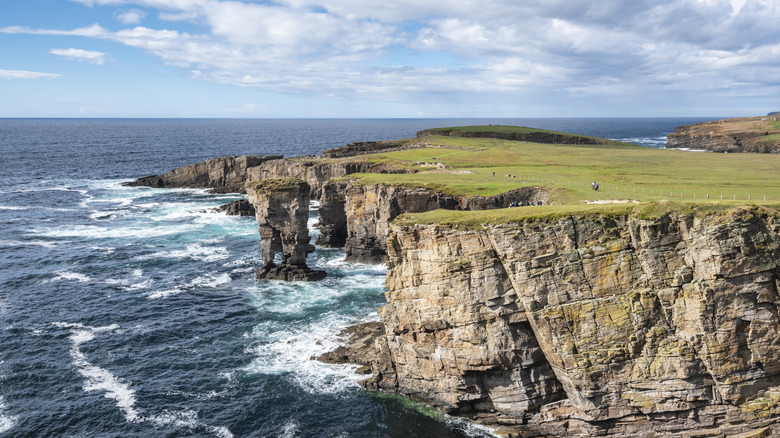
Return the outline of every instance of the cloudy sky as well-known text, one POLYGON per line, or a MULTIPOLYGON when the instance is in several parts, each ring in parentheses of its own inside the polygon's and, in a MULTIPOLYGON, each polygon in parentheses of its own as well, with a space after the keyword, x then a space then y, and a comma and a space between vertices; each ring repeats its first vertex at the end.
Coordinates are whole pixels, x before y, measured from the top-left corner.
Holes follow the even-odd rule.
POLYGON ((0 117, 501 117, 748 116, 780 109, 780 0, 272 0, 3 0, 0 15, 0 117))

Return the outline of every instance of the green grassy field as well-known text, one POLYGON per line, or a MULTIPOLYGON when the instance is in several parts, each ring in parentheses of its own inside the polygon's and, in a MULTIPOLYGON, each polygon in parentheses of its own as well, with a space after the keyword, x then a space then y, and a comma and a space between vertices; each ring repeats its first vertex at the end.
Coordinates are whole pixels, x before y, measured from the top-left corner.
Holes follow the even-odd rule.
MULTIPOLYGON (((700 205, 716 203, 732 206, 736 203, 756 202, 774 205, 780 202, 780 154, 728 154, 647 148, 618 142, 601 145, 586 145, 543 144, 484 138, 467 138, 430 136, 423 140, 432 147, 379 154, 371 159, 378 161, 391 161, 418 170, 415 174, 360 174, 351 176, 367 184, 378 183, 427 187, 455 195, 475 195, 490 196, 525 186, 543 187, 549 190, 551 206, 544 208, 556 213, 634 208, 630 205, 592 205, 587 202, 625 200, 644 202, 672 201, 700 205), (591 181, 600 184, 600 191, 591 190, 591 181)), ((478 212, 484 217, 501 213, 478 212)), ((451 217, 451 213, 440 213, 451 217)))

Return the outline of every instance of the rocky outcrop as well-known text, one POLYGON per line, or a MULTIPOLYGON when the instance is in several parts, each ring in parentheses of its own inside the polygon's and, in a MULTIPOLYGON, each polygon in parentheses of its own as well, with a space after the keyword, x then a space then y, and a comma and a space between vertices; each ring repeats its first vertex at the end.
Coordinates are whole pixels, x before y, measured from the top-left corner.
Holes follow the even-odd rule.
POLYGON ((727 152, 780 153, 780 119, 775 115, 774 117, 760 117, 738 118, 703 122, 698 124, 681 126, 676 128, 674 133, 668 134, 666 148, 683 148, 716 152, 727 152))
POLYGON ((206 161, 178 168, 162 175, 156 175, 140 178, 134 181, 122 184, 126 186, 145 186, 159 188, 206 188, 215 193, 245 193, 245 184, 248 179, 248 170, 258 166, 267 161, 281 159, 282 155, 272 156, 235 156, 214 158, 206 161))
POLYGON ((223 212, 227 215, 232 216, 255 216, 256 212, 254 207, 250 201, 246 200, 237 200, 221 206, 215 209, 218 212, 223 212))
POLYGON ((753 208, 711 215, 666 214, 646 220, 635 216, 604 217, 565 217, 547 222, 499 225, 477 230, 463 230, 437 225, 394 228, 388 243, 387 305, 379 310, 387 334, 376 339, 373 375, 364 386, 398 391, 453 413, 498 426, 503 433, 519 436, 729 436, 752 432, 779 433, 780 397, 780 220, 776 211, 753 208))
POLYGON ((249 180, 258 180, 284 178, 296 178, 305 181, 311 188, 311 198, 319 198, 322 194, 322 187, 332 180, 340 178, 357 173, 411 173, 415 171, 385 163, 375 163, 363 161, 341 160, 326 160, 315 157, 298 157, 298 158, 268 161, 259 166, 251 169, 248 173, 249 180))
POLYGON ((250 202, 254 205, 260 234, 260 248, 264 266, 257 270, 257 279, 274 279, 292 281, 316 281, 325 278, 325 271, 311 270, 306 263, 306 256, 312 249, 309 244, 310 238, 307 226, 309 207, 309 198, 310 186, 299 179, 288 178, 249 182, 246 186, 250 202), (278 266, 274 260, 278 252, 282 252, 282 262, 278 266))
POLYGON ((322 157, 330 159, 333 158, 341 158, 383 152, 388 152, 407 149, 423 147, 422 144, 414 143, 407 140, 393 140, 389 141, 380 141, 358 142, 348 144, 341 147, 329 149, 322 152, 322 157))

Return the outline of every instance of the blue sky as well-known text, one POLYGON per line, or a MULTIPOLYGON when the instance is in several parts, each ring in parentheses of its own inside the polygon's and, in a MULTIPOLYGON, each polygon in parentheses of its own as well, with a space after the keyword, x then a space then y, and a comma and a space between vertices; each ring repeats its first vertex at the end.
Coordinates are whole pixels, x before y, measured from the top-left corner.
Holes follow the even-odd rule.
POLYGON ((750 116, 780 109, 780 1, 770 0, 400 0, 278 0, 274 1, 196 0, 4 0, 0 12, 0 117, 511 117, 750 116))

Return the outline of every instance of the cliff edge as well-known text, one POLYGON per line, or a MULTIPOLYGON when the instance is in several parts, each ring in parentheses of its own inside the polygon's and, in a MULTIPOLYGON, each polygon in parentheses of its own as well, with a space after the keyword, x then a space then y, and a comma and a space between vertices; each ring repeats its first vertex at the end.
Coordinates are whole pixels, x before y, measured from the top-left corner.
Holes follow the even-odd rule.
POLYGON ((667 135, 667 148, 682 148, 720 152, 727 152, 780 153, 780 118, 776 116, 736 118, 705 122, 693 125, 687 125, 676 128, 674 133, 667 135))

